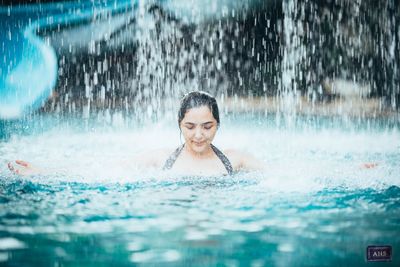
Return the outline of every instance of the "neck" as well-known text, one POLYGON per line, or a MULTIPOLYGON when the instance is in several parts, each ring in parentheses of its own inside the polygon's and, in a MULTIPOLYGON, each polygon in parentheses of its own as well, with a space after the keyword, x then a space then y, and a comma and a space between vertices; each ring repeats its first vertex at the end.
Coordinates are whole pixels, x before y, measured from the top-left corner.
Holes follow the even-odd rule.
POLYGON ((192 150, 189 146, 185 145, 184 148, 184 149, 187 153, 193 157, 198 158, 208 158, 213 155, 213 151, 211 147, 211 145, 208 145, 207 149, 204 151, 200 153, 197 152, 192 150))

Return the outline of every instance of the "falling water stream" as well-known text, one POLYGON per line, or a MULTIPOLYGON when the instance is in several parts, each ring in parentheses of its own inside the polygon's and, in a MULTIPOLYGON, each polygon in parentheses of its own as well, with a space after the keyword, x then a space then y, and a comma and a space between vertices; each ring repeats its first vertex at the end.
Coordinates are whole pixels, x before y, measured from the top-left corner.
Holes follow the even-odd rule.
POLYGON ((399 60, 399 10, 394 0, 376 4, 372 1, 258 1, 196 1, 59 1, 37 4, 6 4, 1 5, 0 122, 0 266, 137 266, 366 266, 366 247, 372 245, 392 246, 393 256, 390 262, 374 262, 375 266, 398 266, 400 245, 400 124, 398 108, 399 92, 398 68, 399 60), (221 111, 221 123, 214 144, 222 149, 233 148, 252 154, 265 164, 266 172, 244 172, 222 177, 198 177, 178 176, 156 170, 138 170, 132 160, 138 153, 160 149, 174 150, 182 142, 176 120, 179 99, 185 93, 197 89, 208 91, 216 96, 221 111), (24 159, 45 170, 44 174, 28 176, 13 175, 6 164, 14 159, 24 159))

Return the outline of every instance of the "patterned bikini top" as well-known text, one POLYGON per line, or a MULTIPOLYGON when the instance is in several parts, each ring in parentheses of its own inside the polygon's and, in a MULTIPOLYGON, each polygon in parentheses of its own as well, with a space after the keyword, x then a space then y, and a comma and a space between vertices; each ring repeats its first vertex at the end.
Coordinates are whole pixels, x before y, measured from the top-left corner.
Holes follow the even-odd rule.
MULTIPOLYGON (((217 148, 213 145, 211 143, 211 148, 212 148, 214 152, 221 161, 225 167, 225 170, 226 168, 228 174, 231 175, 233 174, 233 168, 231 163, 227 157, 217 148)), ((171 169, 173 165, 177 159, 184 147, 184 143, 183 145, 177 148, 170 156, 166 161, 163 167, 163 170, 167 170, 171 169)))

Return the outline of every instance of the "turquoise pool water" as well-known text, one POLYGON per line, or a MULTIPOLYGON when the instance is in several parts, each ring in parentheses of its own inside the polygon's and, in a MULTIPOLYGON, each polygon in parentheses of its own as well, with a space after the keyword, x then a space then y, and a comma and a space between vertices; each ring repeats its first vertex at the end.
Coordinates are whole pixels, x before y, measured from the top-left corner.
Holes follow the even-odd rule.
POLYGON ((180 142, 176 123, 169 120, 139 126, 116 118, 107 122, 89 121, 58 120, 48 117, 39 117, 32 121, 3 122, 0 158, 0 265, 11 266, 341 266, 400 266, 400 260, 400 135, 398 122, 386 120, 347 120, 331 118, 298 118, 289 125, 282 121, 279 125, 275 117, 253 115, 225 115, 215 143, 220 148, 234 148, 244 150, 263 160, 269 169, 264 173, 244 173, 229 177, 176 177, 157 171, 140 172, 132 168, 119 168, 114 160, 127 158, 139 151, 178 146, 180 142), (16 177, 6 169, 6 161, 19 158, 27 160, 58 173, 45 176, 16 177), (367 245, 392 245, 393 261, 368 263, 365 258, 367 245), (377 162, 376 168, 362 168, 364 162, 377 162))

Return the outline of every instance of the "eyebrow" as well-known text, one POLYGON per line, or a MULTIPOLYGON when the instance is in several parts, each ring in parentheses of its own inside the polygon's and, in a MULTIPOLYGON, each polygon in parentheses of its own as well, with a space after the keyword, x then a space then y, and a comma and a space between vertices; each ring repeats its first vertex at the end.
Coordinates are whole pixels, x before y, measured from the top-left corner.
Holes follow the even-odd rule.
MULTIPOLYGON (((213 121, 210 121, 206 122, 200 124, 203 125, 214 123, 213 122, 213 121)), ((185 122, 184 124, 193 125, 197 125, 195 123, 189 122, 185 122)))

